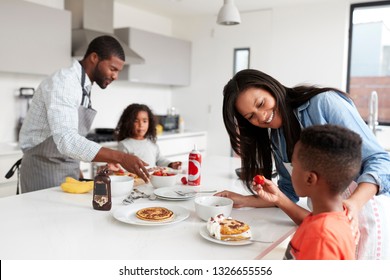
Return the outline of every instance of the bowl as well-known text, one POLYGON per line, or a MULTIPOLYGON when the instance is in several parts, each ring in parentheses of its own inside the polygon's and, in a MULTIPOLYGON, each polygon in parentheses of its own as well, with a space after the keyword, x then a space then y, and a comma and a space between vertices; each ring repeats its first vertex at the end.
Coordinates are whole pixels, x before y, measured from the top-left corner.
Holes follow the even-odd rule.
POLYGON ((134 184, 134 178, 130 176, 120 176, 112 175, 110 176, 111 182, 111 196, 113 197, 129 195, 133 188, 134 184))
POLYGON ((213 196, 203 196, 195 198, 194 202, 195 206, 195 210, 199 218, 205 221, 208 221, 210 217, 214 217, 219 214, 223 214, 225 217, 229 217, 231 213, 233 206, 233 200, 225 197, 213 196))
POLYGON ((167 187, 171 187, 175 185, 177 181, 178 175, 179 174, 174 174, 167 176, 162 176, 150 174, 150 181, 153 186, 153 187, 158 188, 167 187))
POLYGON ((237 177, 241 178, 242 170, 242 168, 237 168, 236 167, 235 172, 237 176, 237 177))

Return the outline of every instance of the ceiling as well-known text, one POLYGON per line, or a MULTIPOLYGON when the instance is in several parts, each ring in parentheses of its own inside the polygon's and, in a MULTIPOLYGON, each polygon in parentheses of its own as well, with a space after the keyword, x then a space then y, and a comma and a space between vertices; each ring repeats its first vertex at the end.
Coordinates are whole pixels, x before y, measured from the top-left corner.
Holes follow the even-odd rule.
MULTIPOLYGON (((223 4, 223 0, 114 0, 116 2, 128 5, 133 7, 169 17, 182 16, 192 16, 217 15, 219 10, 223 4)), ((294 5, 305 3, 316 3, 334 1, 338 0, 234 0, 235 4, 240 12, 246 12, 283 6, 294 5)))

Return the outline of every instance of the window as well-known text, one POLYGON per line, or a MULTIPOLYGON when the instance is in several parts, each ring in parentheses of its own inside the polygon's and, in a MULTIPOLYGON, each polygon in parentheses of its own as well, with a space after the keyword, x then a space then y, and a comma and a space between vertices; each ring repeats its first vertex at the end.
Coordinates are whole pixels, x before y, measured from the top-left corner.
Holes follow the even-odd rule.
POLYGON ((351 5, 348 61, 347 92, 349 92, 357 107, 362 117, 368 122, 370 113, 370 101, 372 92, 376 91, 378 98, 378 120, 380 124, 385 124, 390 125, 390 1, 380 1, 376 2, 353 4, 351 5))
POLYGON ((235 74, 241 70, 250 68, 249 67, 250 59, 250 49, 248 48, 235 48, 234 51, 234 57, 233 70, 233 74, 235 74))

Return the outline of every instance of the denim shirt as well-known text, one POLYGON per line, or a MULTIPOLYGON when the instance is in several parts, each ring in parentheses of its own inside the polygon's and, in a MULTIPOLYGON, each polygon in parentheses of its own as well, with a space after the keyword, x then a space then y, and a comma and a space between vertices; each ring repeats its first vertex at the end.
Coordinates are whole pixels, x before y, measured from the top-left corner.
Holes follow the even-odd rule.
MULTIPOLYGON (((377 194, 385 194, 390 196, 390 156, 380 145, 372 132, 361 117, 352 101, 346 97, 334 91, 329 91, 316 95, 304 104, 297 108, 294 112, 300 123, 302 128, 320 124, 330 124, 339 125, 348 128, 357 133, 362 137, 362 166, 360 172, 355 180, 358 184, 362 182, 366 182, 375 184, 379 186, 379 190, 377 194)), ((288 160, 286 149, 286 143, 282 128, 271 130, 271 139, 274 155, 275 164, 279 177, 278 185, 282 192, 288 196, 292 201, 296 202, 300 199, 296 194, 292 186, 290 173, 285 165, 291 164, 288 160)))

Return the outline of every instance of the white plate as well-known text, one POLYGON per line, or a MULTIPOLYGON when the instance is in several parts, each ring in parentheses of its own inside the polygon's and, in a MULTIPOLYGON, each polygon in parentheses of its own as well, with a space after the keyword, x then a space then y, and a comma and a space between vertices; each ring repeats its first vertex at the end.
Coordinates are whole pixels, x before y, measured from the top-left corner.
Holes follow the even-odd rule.
POLYGON ((190 212, 185 208, 179 206, 150 203, 146 203, 142 204, 134 204, 118 208, 113 215, 115 219, 122 222, 130 224, 139 225, 152 226, 156 226, 172 224, 180 222, 184 220, 189 217, 190 212), (148 207, 164 207, 174 212, 173 219, 168 221, 160 222, 154 222, 142 220, 136 217, 136 212, 141 209, 148 207))
POLYGON ((194 197, 190 197, 176 198, 171 198, 163 197, 156 195, 157 198, 162 200, 173 201, 183 201, 192 199, 194 197))
MULTIPOLYGON (((171 188, 168 187, 164 188, 159 188, 155 190, 154 189, 154 194, 160 198, 174 200, 187 200, 192 198, 196 196, 196 193, 191 193, 184 196, 175 193, 175 191, 180 190, 184 191, 183 190, 183 188, 179 188, 175 187, 171 188)), ((192 189, 188 189, 188 191, 192 191, 192 189)))
POLYGON ((200 235, 207 240, 208 240, 215 243, 232 246, 237 246, 253 244, 254 243, 249 240, 233 241, 225 241, 217 239, 214 238, 210 236, 206 226, 203 226, 200 230, 200 235))

